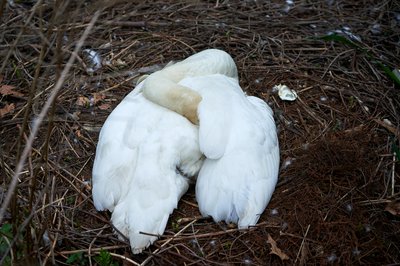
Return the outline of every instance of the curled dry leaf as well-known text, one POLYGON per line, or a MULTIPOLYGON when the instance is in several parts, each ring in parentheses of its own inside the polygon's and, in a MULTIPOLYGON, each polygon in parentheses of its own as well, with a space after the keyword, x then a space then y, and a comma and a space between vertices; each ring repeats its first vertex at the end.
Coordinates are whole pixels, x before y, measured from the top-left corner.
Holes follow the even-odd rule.
POLYGON ((393 215, 398 216, 400 216, 400 201, 393 201, 389 203, 388 203, 386 207, 385 206, 385 211, 389 212, 390 213, 393 215))
POLYGON ((118 60, 113 60, 113 62, 112 62, 114 66, 118 67, 121 66, 126 66, 127 64, 126 62, 120 59, 116 59, 118 60))
POLYGON ((12 102, 11 104, 7 104, 2 108, 0 108, 0 117, 2 117, 9 113, 15 109, 15 106, 12 102))
POLYGON ((105 95, 100 93, 92 93, 93 98, 92 99, 92 104, 95 105, 100 101, 104 99, 105 99, 105 95))
POLYGON ((281 249, 277 247, 277 244, 275 240, 268 234, 268 237, 267 244, 268 242, 271 246, 271 250, 270 254, 274 254, 280 257, 281 260, 288 260, 289 258, 289 256, 284 253, 281 249))
POLYGON ((102 100, 105 99, 105 95, 100 93, 92 93, 90 97, 82 96, 78 96, 76 103, 79 106, 91 106, 95 105, 102 100))
POLYGON ((100 105, 97 107, 101 110, 107 110, 111 108, 111 105, 107 103, 105 103, 100 105))
POLYGON ((76 136, 79 138, 83 137, 82 136, 82 134, 80 130, 78 128, 75 132, 76 136))
POLYGON ((77 99, 76 104, 79 106, 88 106, 90 104, 90 100, 87 97, 83 96, 79 96, 77 99))
POLYGON ((25 96, 21 93, 14 90, 15 88, 14 86, 8 85, 1 85, 0 88, 0 94, 5 95, 3 96, 9 95, 17 97, 22 97, 25 96))

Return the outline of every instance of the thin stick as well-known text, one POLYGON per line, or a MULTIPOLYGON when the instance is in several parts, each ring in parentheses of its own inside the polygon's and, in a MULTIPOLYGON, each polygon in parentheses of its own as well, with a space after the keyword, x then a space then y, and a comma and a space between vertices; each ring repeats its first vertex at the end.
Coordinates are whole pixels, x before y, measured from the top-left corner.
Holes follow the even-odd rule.
POLYGON ((98 237, 100 235, 101 235, 104 230, 104 229, 106 226, 104 228, 100 230, 92 240, 89 246, 88 250, 89 262, 90 266, 92 265, 91 257, 92 255, 92 247, 94 243, 98 237))
POLYGON ((121 56, 121 54, 122 54, 132 47, 134 45, 138 42, 137 41, 133 41, 132 43, 123 49, 113 57, 114 60, 121 56))
POLYGON ((135 265, 139 266, 140 264, 127 257, 126 256, 114 253, 110 253, 112 252, 108 253, 112 256, 119 258, 132 264, 135 265))
POLYGON ((310 224, 309 224, 306 231, 301 244, 297 254, 296 259, 294 264, 296 264, 299 257, 301 251, 305 242, 306 238, 310 228, 310 224))
POLYGON ((17 182, 22 170, 28 155, 31 151, 33 142, 38 132, 40 124, 41 124, 53 101, 54 101, 66 78, 68 73, 72 66, 76 58, 79 51, 80 50, 98 18, 101 12, 97 10, 78 42, 71 57, 70 57, 57 82, 47 101, 45 103, 40 113, 33 124, 32 131, 27 142, 20 159, 18 163, 10 184, 5 198, 0 210, 0 223, 3 221, 4 215, 7 208, 10 203, 12 196, 17 184, 17 182))
POLYGON ((139 75, 140 74, 136 74, 132 76, 127 78, 123 81, 117 84, 112 86, 109 88, 103 90, 98 93, 101 94, 109 91, 119 87, 120 86, 138 77, 139 75))
POLYGON ((394 152, 393 155, 392 171, 391 180, 391 195, 392 197, 395 193, 395 172, 396 156, 396 152, 394 152))
POLYGON ((310 242, 316 243, 319 244, 319 242, 315 240, 311 239, 306 239, 304 235, 303 237, 299 236, 289 233, 286 233, 281 231, 279 232, 280 234, 280 236, 287 236, 299 239, 305 239, 310 242))
MULTIPOLYGON (((104 247, 98 248, 91 248, 91 251, 94 253, 99 252, 102 250, 112 250, 121 248, 125 248, 128 246, 126 245, 115 245, 113 246, 104 247)), ((89 249, 77 249, 79 250, 74 250, 64 251, 58 252, 58 254, 63 255, 67 255, 79 253, 84 252, 86 253, 89 252, 89 249)))
MULTIPOLYGON (((43 265, 47 265, 47 261, 50 257, 51 255, 52 259, 53 266, 54 264, 54 250, 58 240, 59 232, 57 232, 50 247, 50 250, 46 256, 44 261, 43 264, 43 265)), ((57 230, 60 230, 61 224, 61 219, 58 219, 58 223, 57 230)), ((58 212, 57 209, 56 212, 58 212)))
MULTIPOLYGON (((114 246, 98 248, 92 248, 91 251, 93 253, 89 255, 95 254, 99 254, 102 251, 115 249, 120 248, 124 248, 127 246, 125 245, 123 246, 114 246)), ((125 256, 114 253, 109 252, 110 255, 116 257, 120 258, 134 265, 140 265, 140 264, 125 256)), ((67 255, 74 254, 82 252, 89 252, 89 249, 79 249, 81 250, 65 251, 64 251, 58 253, 62 255, 67 255)))
POLYGON ((139 265, 143 266, 146 265, 153 257, 156 254, 160 251, 162 247, 163 247, 172 241, 175 237, 179 235, 183 232, 189 227, 193 224, 199 220, 197 219, 195 219, 184 227, 172 237, 166 241, 166 242, 162 244, 160 248, 157 249, 148 257, 139 265))

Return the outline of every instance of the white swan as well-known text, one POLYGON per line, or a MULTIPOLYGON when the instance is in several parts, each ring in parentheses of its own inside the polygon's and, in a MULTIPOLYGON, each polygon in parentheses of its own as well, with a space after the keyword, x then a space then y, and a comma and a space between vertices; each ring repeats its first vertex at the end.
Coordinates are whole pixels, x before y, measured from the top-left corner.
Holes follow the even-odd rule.
POLYGON ((184 79, 180 84, 194 90, 200 94, 202 99, 198 107, 199 125, 199 140, 200 150, 207 157, 197 178, 196 191, 196 196, 200 210, 203 216, 212 216, 215 221, 223 221, 237 223, 240 229, 255 225, 269 202, 277 182, 279 166, 279 149, 276 128, 271 108, 263 101, 256 97, 246 96, 240 87, 236 79, 217 74, 184 79))
POLYGON ((155 241, 164 231, 169 217, 180 198, 187 189, 189 183, 201 168, 196 187, 196 195, 202 215, 211 216, 216 220, 238 223, 241 229, 255 224, 269 201, 277 181, 279 158, 279 150, 272 110, 259 98, 245 96, 238 83, 236 67, 231 57, 223 51, 213 49, 204 51, 176 64, 154 73, 144 81, 120 103, 107 119, 100 133, 93 169, 93 198, 96 209, 112 211, 112 223, 119 232, 129 238, 133 253, 139 253, 155 241), (199 129, 181 115, 196 123, 200 119, 199 129), (202 153, 207 157, 203 165, 202 153))
POLYGON ((213 49, 204 51, 176 64, 154 73, 136 87, 113 111, 104 124, 100 133, 93 169, 93 200, 97 210, 109 210, 113 212, 111 220, 116 229, 125 236, 129 238, 133 253, 139 253, 151 244, 164 232, 169 216, 177 205, 178 201, 188 188, 189 178, 197 174, 202 164, 202 155, 199 149, 198 140, 198 129, 184 117, 163 107, 168 107, 188 117, 197 119, 197 104, 192 98, 202 99, 197 93, 177 83, 188 76, 193 76, 211 73, 225 73, 237 78, 236 66, 230 56, 225 52, 213 49), (157 105, 143 97, 144 92, 153 101, 161 105, 157 105), (153 235, 142 234, 141 232, 148 233, 153 235))

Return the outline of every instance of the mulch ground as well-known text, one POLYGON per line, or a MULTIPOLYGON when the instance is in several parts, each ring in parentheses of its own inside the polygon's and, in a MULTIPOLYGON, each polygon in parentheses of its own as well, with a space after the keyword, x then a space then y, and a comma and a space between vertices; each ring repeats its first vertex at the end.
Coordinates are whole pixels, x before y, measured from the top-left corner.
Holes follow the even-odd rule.
POLYGON ((260 265, 314 265, 341 264, 396 265, 400 263, 400 184, 399 157, 400 87, 392 70, 400 68, 400 3, 394 0, 376 1, 312 1, 292 1, 123 1, 54 1, 0 1, 0 64, 0 200, 3 204, 20 157, 36 124, 41 110, 60 79, 64 81, 34 140, 1 225, 0 254, 4 263, 21 263, 102 265, 142 263, 152 265, 208 265, 231 264, 260 265), (278 186, 258 225, 248 230, 240 231, 225 224, 215 224, 211 219, 200 219, 193 188, 184 196, 170 219, 165 233, 156 244, 140 255, 132 255, 128 243, 119 240, 113 235, 108 214, 95 211, 91 197, 91 170, 99 130, 109 113, 132 88, 140 75, 153 72, 173 60, 179 60, 206 48, 220 48, 231 54, 238 66, 241 85, 247 94, 260 97, 272 106, 278 127, 281 152, 281 167, 278 186), (297 92, 298 98, 294 102, 282 101, 272 87, 282 83, 297 92), (97 10, 99 16, 78 54, 73 51, 97 10), (82 49, 90 49, 100 56, 101 66, 95 63, 82 49), (78 56, 64 77, 62 72, 69 58, 78 56))

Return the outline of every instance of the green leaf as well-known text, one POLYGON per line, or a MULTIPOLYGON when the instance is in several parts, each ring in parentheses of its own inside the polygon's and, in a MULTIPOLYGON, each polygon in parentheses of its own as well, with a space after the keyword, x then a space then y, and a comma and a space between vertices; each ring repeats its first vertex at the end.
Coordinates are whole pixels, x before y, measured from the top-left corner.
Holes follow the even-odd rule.
POLYGON ((79 265, 83 265, 85 262, 85 260, 83 252, 76 252, 78 253, 71 254, 68 258, 66 262, 68 264, 79 265))
POLYGON ((359 49, 364 50, 361 46, 352 41, 344 36, 334 33, 333 34, 329 34, 324 36, 318 37, 321 39, 327 41, 337 41, 337 42, 351 46, 351 47, 359 49))
POLYGON ((400 78, 396 73, 395 71, 397 71, 396 69, 392 71, 389 67, 385 65, 381 62, 377 60, 375 62, 386 74, 393 82, 399 86, 400 86, 400 78))
POLYGON ((12 237, 12 225, 8 223, 4 223, 0 228, 0 257, 3 256, 6 251, 9 247, 9 242, 11 241, 12 237))
POLYGON ((12 238, 12 225, 8 223, 3 224, 0 228, 0 234, 7 237, 8 238, 12 238))
POLYGON ((394 69, 393 71, 387 66, 373 56, 371 54, 368 50, 362 47, 362 46, 346 37, 338 34, 336 33, 332 33, 334 34, 323 35, 325 36, 318 37, 316 38, 326 41, 334 41, 347 45, 360 51, 364 53, 371 62, 377 64, 381 70, 383 70, 386 75, 397 85, 400 86, 400 74, 398 70, 394 69))
POLYGON ((101 266, 117 266, 118 264, 117 262, 113 262, 111 254, 107 251, 103 250, 101 250, 99 254, 94 258, 97 263, 101 266))

